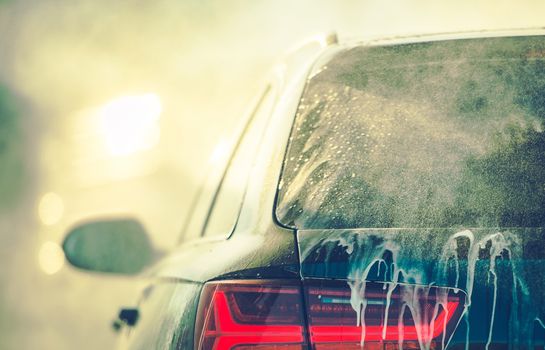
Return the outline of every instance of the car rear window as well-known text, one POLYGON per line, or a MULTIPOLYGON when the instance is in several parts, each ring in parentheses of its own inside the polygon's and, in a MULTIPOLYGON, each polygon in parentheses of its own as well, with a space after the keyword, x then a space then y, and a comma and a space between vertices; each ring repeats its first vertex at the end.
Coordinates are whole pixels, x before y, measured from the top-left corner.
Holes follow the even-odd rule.
POLYGON ((276 212, 278 220, 285 225, 300 228, 453 227, 542 227, 545 221, 545 37, 524 37, 474 39, 375 47, 363 46, 342 50, 316 69, 302 96, 294 124, 279 185, 276 212))

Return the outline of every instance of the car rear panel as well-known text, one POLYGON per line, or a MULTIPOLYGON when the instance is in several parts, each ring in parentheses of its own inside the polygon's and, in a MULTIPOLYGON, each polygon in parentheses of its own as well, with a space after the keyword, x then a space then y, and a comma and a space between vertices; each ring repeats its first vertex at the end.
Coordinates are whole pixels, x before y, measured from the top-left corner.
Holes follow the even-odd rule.
MULTIPOLYGON (((301 258, 301 274, 304 281, 323 280, 326 285, 338 280, 350 294, 350 304, 355 313, 366 315, 360 320, 353 319, 354 325, 360 328, 363 334, 372 329, 368 322, 379 322, 365 319, 371 314, 365 312, 369 299, 369 291, 381 284, 385 297, 398 294, 398 308, 405 304, 416 321, 419 315, 413 304, 423 294, 430 296, 430 287, 453 294, 461 293, 462 304, 460 318, 450 339, 434 342, 421 336, 412 346, 402 344, 383 333, 374 338, 374 344, 380 348, 411 348, 528 349, 543 349, 545 338, 545 303, 545 228, 491 228, 487 229, 362 229, 340 230, 298 230, 298 242, 301 258)), ((382 322, 392 323, 392 310, 383 309, 382 322)), ((395 322, 403 323, 402 318, 398 317, 395 322)))

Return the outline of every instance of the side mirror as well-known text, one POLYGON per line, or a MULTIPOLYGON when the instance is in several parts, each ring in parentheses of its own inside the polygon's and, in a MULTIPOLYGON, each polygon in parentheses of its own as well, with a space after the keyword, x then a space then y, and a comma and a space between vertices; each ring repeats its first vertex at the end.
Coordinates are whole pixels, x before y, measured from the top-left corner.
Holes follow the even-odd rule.
POLYGON ((90 271, 133 275, 140 272, 154 261, 157 255, 149 240, 148 236, 143 226, 137 221, 133 219, 107 219, 88 222, 79 225, 70 230, 64 240, 63 247, 66 258, 73 266, 90 271))

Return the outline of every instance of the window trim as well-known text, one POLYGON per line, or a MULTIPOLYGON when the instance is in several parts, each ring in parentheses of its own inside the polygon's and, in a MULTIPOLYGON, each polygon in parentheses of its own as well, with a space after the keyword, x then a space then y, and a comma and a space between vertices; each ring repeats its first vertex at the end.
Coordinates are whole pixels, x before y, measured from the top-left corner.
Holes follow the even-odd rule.
MULTIPOLYGON (((215 208, 217 208, 217 200, 225 182, 225 180, 232 166, 234 158, 236 157, 245 138, 248 134, 255 119, 266 98, 270 95, 273 100, 273 105, 274 107, 275 96, 275 92, 271 83, 268 83, 264 90, 263 90, 248 119, 246 122, 244 127, 236 142, 232 152, 224 170, 220 181, 211 200, 206 217, 203 223, 199 237, 213 237, 210 235, 206 235, 206 231, 215 208)), ((240 202, 236 204, 239 206, 234 223, 229 231, 225 233, 225 236, 217 235, 218 238, 228 238, 232 233, 236 227, 240 213, 244 197, 246 192, 248 179, 246 180, 240 202)), ((269 114, 273 114, 271 110, 269 114)))
MULTIPOLYGON (((221 173, 219 182, 214 186, 210 200, 207 200, 207 209, 203 209, 206 213, 201 219, 201 223, 195 225, 195 234, 189 235, 189 230, 196 219, 192 216, 196 213, 200 203, 203 199, 207 182, 210 178, 213 170, 207 172, 202 182, 196 192, 192 200, 181 230, 177 244, 178 245, 193 241, 205 239, 223 240, 229 237, 235 229, 242 206, 242 201, 240 204, 235 223, 229 232, 224 236, 218 236, 216 237, 204 235, 217 201, 218 197, 226 176, 239 149, 241 144, 265 99, 271 93, 273 100, 273 107, 277 97, 277 92, 273 82, 268 82, 265 87, 257 96, 254 103, 243 124, 242 130, 236 136, 236 141, 230 151, 228 159, 220 169, 216 170, 221 173)), ((243 199, 246 192, 247 186, 247 182, 245 185, 243 199)))

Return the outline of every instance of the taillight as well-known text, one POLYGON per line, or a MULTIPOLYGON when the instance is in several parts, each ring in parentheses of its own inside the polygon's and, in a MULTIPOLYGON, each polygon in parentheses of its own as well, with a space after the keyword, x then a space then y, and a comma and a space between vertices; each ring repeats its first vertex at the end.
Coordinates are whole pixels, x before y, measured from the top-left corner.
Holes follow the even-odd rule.
POLYGON ((303 318, 302 295, 299 283, 265 281, 227 282, 222 281, 205 284, 198 311, 197 326, 197 348, 203 350, 228 350, 232 349, 243 350, 255 349, 266 350, 296 350, 303 349, 305 344, 305 328, 303 318))
POLYGON ((462 314, 465 297, 464 292, 447 288, 371 282, 367 282, 351 289, 346 282, 335 282, 328 281, 317 283, 308 282, 306 286, 307 310, 310 342, 315 350, 352 349, 394 349, 442 349, 450 338, 462 314))
POLYGON ((447 288, 433 287, 420 287, 409 285, 366 282, 361 290, 351 290, 347 282, 331 281, 305 281, 302 288, 301 282, 256 280, 252 281, 226 281, 207 283, 204 287, 199 305, 196 328, 196 348, 200 350, 300 350, 310 348, 317 350, 360 349, 404 349, 439 349, 444 347, 450 338, 462 314, 465 297, 463 292, 447 288))

